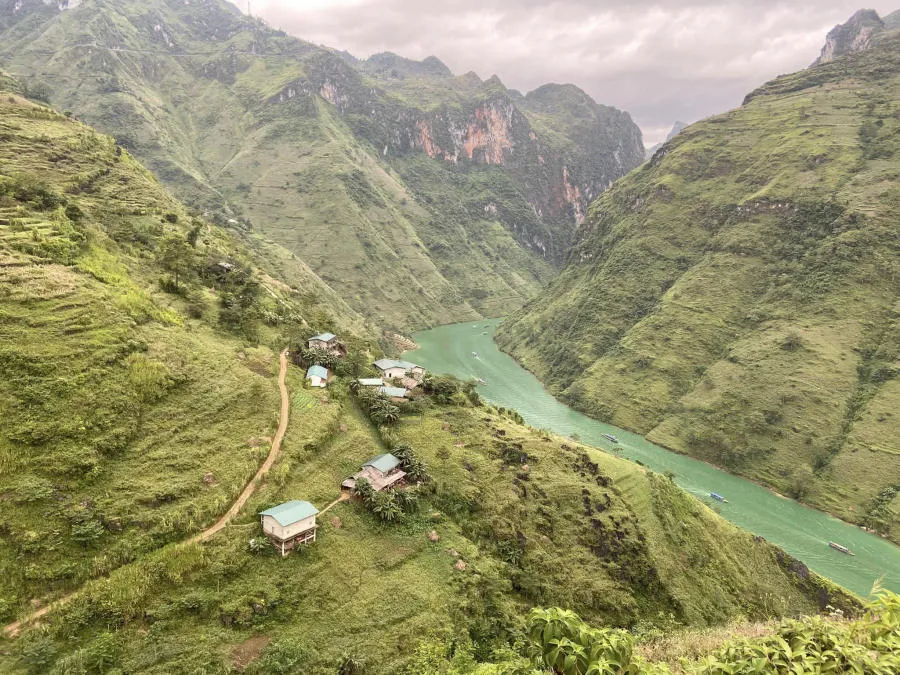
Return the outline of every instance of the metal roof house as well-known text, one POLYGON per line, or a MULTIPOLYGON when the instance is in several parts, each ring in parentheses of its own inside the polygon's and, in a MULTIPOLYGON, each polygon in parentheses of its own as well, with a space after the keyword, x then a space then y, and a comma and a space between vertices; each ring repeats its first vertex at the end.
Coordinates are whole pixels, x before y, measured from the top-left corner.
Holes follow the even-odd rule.
POLYGON ((357 479, 365 478, 372 486, 375 491, 381 491, 396 486, 407 474, 399 468, 401 463, 399 458, 389 453, 385 453, 366 462, 358 473, 342 482, 342 490, 354 491, 357 479))
POLYGON ((357 380, 357 381, 360 386, 367 387, 380 387, 384 385, 384 382, 382 378, 361 378, 357 380))
POLYGON ((415 380, 420 381, 424 377, 425 369, 418 365, 404 360, 386 359, 381 359, 374 362, 374 366, 382 372, 383 377, 390 378, 404 378, 408 372, 415 380))
POLYGON ((300 544, 315 542, 316 535, 316 515, 320 512, 310 502, 299 500, 293 500, 265 510, 259 513, 264 532, 276 548, 280 549, 283 556, 300 544))
POLYGON ((306 380, 310 382, 310 386, 315 387, 327 387, 328 373, 327 369, 322 366, 315 365, 308 368, 306 376, 306 380))
POLYGON ((402 387, 382 386, 377 390, 381 393, 393 399, 404 399, 407 397, 408 393, 407 389, 402 387))
POLYGON ((327 332, 308 338, 308 349, 324 350, 336 356, 345 356, 347 351, 343 344, 338 340, 337 336, 329 332, 327 332))

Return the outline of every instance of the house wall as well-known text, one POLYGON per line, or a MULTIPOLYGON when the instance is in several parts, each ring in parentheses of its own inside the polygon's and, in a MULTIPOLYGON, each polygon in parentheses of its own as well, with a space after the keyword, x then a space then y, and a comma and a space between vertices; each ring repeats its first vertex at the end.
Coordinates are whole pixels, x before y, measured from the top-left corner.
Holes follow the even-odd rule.
POLYGON ((326 386, 325 382, 320 377, 316 376, 312 376, 308 378, 308 379, 312 387, 322 387, 326 386))
POLYGON ((383 377, 388 379, 393 378, 401 378, 405 375, 406 371, 402 368, 397 367, 393 367, 383 371, 383 377))
POLYGON ((316 519, 314 515, 283 528, 273 517, 267 515, 262 517, 262 524, 264 532, 283 540, 288 539, 300 533, 310 529, 316 525, 316 519))

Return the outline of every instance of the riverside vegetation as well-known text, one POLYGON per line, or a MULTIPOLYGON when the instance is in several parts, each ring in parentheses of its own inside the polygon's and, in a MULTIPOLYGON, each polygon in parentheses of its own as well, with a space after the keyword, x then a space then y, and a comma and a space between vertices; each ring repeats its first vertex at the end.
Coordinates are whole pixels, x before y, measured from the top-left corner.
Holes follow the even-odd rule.
POLYGON ((654 442, 713 463, 900 542, 900 415, 900 314, 900 231, 896 215, 900 202, 900 175, 896 169, 900 143, 900 37, 891 18, 867 49, 775 80, 752 92, 740 108, 690 126, 660 148, 649 162, 619 182, 595 203, 560 278, 499 329, 498 342, 569 404, 601 420, 638 431, 654 442))

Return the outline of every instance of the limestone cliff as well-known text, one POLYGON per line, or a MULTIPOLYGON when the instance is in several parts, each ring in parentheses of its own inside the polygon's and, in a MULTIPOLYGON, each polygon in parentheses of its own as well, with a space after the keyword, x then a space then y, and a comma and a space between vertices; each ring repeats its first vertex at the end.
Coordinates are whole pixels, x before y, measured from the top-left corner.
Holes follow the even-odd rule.
POLYGON ((820 55, 812 65, 814 66, 827 63, 843 55, 866 50, 871 46, 872 37, 884 29, 884 23, 875 10, 869 9, 863 9, 856 12, 846 23, 837 25, 827 34, 825 44, 822 49, 820 55))

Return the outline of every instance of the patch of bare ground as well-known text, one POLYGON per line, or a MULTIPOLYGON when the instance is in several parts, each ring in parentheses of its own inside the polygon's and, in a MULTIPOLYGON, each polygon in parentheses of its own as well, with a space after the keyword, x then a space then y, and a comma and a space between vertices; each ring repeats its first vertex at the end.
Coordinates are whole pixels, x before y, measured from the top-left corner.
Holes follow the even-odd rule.
POLYGON ((271 641, 271 637, 260 635, 251 637, 234 647, 231 652, 231 661, 233 666, 237 671, 241 672, 252 662, 257 659, 262 651, 271 641))

